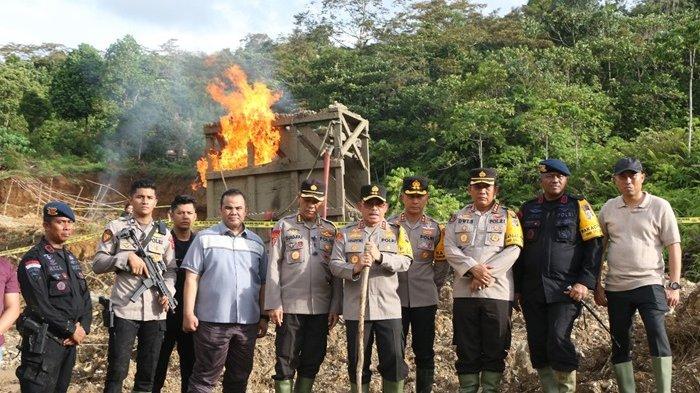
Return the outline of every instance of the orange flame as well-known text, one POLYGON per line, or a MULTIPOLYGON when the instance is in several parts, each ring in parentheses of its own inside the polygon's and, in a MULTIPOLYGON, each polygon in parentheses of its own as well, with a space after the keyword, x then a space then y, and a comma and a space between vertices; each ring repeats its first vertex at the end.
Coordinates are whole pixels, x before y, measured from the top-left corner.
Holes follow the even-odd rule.
POLYGON ((226 170, 242 168, 248 165, 248 160, 249 149, 254 152, 252 164, 259 165, 271 162, 277 155, 281 138, 279 130, 272 128, 272 122, 275 116, 271 108, 281 97, 282 93, 271 91, 264 83, 258 82, 249 85, 246 75, 239 66, 235 65, 226 70, 225 76, 234 85, 234 91, 228 92, 226 83, 218 79, 208 84, 207 90, 214 100, 228 110, 228 114, 220 118, 221 131, 220 132, 224 145, 221 151, 209 151, 205 157, 200 158, 197 162, 197 170, 200 176, 201 185, 206 186, 206 173, 211 162, 211 170, 226 170))

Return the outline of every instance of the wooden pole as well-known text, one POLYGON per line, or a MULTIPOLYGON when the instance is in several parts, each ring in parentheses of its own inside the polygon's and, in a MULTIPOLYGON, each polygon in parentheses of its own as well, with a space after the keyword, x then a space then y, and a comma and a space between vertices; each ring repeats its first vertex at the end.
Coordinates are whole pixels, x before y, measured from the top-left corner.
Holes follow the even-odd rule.
MULTIPOLYGON (((364 361, 364 325, 368 292, 368 284, 370 268, 366 266, 362 268, 361 287, 361 293, 359 314, 358 323, 357 350, 356 379, 356 383, 358 387, 358 392, 361 391, 362 379, 362 372, 364 361)), ((379 226, 377 224, 365 240, 365 254, 367 254, 368 241, 371 241, 372 236, 379 226)))
POLYGON ((9 200, 9 199, 12 189, 14 183, 14 179, 12 179, 6 197, 3 210, 3 215, 6 215, 7 208, 9 200))
POLYGON ((368 281, 370 269, 369 267, 363 267, 361 274, 361 291, 360 306, 358 322, 357 345, 356 344, 357 351, 356 360, 357 358, 356 369, 356 383, 358 387, 358 392, 361 391, 362 379, 362 373, 364 361, 364 327, 366 308, 368 285, 368 281))

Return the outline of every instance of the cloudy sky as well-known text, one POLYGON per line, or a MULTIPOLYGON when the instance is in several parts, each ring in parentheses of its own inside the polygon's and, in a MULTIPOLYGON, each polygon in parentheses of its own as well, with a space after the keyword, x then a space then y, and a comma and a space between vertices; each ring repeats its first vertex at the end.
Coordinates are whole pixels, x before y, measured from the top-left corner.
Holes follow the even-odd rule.
MULTIPOLYGON (((9 43, 38 44, 44 42, 53 42, 72 47, 84 42, 103 50, 119 38, 127 34, 134 36, 139 43, 150 48, 155 48, 170 39, 176 39, 181 48, 193 51, 212 52, 226 47, 235 48, 243 37, 252 33, 265 33, 274 38, 291 31, 293 24, 293 15, 306 10, 310 0, 96 0, 3 0, 0 15, 0 46, 9 43)), ((527 0, 480 0, 487 5, 485 13, 498 9, 502 15, 512 8, 524 4, 527 0)))

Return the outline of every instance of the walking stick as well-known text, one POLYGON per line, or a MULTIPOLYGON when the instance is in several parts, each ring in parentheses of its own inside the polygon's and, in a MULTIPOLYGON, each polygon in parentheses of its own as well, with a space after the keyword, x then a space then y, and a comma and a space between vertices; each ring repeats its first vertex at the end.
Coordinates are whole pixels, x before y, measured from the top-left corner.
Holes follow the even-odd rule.
MULTIPOLYGON (((621 348, 619 343, 613 335, 610 330, 605 324, 602 320, 587 302, 586 303, 583 299, 579 301, 588 312, 594 317, 601 327, 603 327, 608 333, 613 343, 616 347, 621 348)), ((573 286, 568 286, 566 290, 571 290, 573 286)))
MULTIPOLYGON (((370 268, 366 266, 361 270, 361 293, 359 314, 358 323, 357 350, 356 379, 356 383, 358 387, 358 391, 360 391, 362 372, 364 361, 364 324, 366 309, 366 305, 368 293, 368 283, 370 268)), ((378 224, 367 237, 370 241, 378 226, 378 224)), ((365 254, 366 256, 368 244, 365 239, 365 254)))
POLYGON ((366 266, 361 270, 361 289, 360 306, 358 323, 357 346, 356 344, 357 349, 356 378, 356 383, 358 388, 358 392, 362 390, 359 388, 362 384, 362 373, 364 361, 364 323, 365 317, 368 286, 368 281, 370 268, 366 266))

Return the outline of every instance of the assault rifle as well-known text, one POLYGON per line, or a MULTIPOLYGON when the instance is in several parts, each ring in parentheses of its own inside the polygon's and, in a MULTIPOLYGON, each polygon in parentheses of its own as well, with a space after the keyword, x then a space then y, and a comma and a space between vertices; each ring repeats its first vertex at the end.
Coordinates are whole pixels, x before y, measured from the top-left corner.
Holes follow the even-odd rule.
POLYGON ((178 304, 177 301, 170 292, 165 283, 162 272, 166 270, 165 264, 161 261, 156 262, 151 256, 146 253, 133 228, 129 228, 125 234, 131 241, 136 248, 136 254, 145 262, 148 274, 148 277, 144 278, 140 287, 134 292, 130 298, 131 302, 136 302, 146 290, 155 287, 159 294, 166 297, 170 312, 174 313, 178 304))

